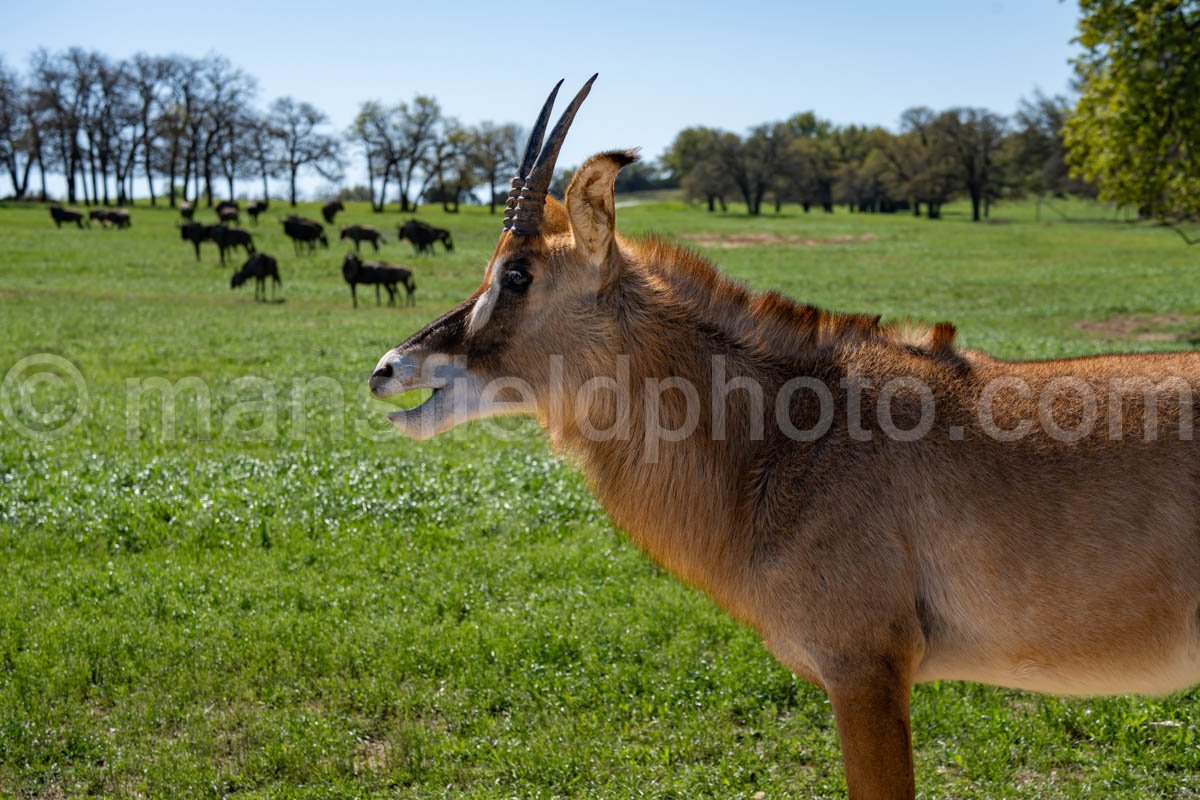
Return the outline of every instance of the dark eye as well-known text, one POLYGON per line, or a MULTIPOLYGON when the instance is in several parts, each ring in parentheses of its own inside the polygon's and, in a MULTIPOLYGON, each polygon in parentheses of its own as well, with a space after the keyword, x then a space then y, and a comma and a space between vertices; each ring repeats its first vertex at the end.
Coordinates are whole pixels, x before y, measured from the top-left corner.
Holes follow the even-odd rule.
POLYGON ((511 269, 505 272, 503 280, 504 286, 515 289, 525 289, 531 280, 530 273, 520 269, 511 269))

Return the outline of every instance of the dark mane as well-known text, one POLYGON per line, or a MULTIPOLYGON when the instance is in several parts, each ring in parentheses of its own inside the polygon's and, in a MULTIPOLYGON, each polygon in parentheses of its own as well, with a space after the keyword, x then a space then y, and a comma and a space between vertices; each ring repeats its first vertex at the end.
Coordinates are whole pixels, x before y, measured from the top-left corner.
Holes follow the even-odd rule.
POLYGON ((955 353, 955 327, 948 323, 938 323, 931 328, 907 323, 880 325, 880 315, 829 312, 811 305, 798 303, 776 292, 753 292, 740 283, 724 275, 706 258, 693 250, 655 236, 634 240, 622 239, 629 252, 641 265, 651 283, 691 306, 701 317, 732 336, 772 355, 790 357, 807 350, 865 343, 892 344, 918 354, 941 356, 955 353))

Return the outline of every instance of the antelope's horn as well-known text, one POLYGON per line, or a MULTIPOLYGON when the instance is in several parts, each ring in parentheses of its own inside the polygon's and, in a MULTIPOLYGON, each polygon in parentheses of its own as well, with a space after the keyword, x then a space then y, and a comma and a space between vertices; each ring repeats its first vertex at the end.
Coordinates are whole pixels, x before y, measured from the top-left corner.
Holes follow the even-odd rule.
POLYGON ((525 236, 539 233, 542 221, 545 201, 557 159, 566 135, 580 106, 589 93, 593 83, 598 76, 597 72, 586 82, 559 119, 549 137, 542 146, 534 164, 525 178, 515 202, 511 222, 506 219, 506 229, 510 227, 514 234, 525 236))
POLYGON ((511 181, 510 190, 505 208, 504 229, 507 230, 511 228, 519 195, 532 168, 542 145, 546 126, 558 92, 563 82, 561 78, 548 97, 541 110, 529 135, 521 162, 511 181))

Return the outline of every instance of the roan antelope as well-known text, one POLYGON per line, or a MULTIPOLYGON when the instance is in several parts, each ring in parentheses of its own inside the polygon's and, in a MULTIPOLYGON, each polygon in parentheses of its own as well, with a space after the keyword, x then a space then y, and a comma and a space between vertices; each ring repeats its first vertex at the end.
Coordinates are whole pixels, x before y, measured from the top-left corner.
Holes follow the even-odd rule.
POLYGON ((536 415, 558 449, 575 457, 613 521, 653 558, 755 629, 778 660, 829 692, 852 798, 914 797, 909 715, 910 688, 919 681, 966 680, 1061 694, 1167 693, 1200 682, 1200 453, 1191 438, 1196 416, 1191 397, 1200 384, 1200 354, 1119 355, 1041 362, 1006 362, 956 347, 952 325, 904 334, 870 316, 833 314, 768 293, 753 293, 720 275, 704 258, 658 239, 628 240, 615 232, 614 177, 635 155, 615 150, 587 159, 566 190, 565 206, 546 194, 563 137, 590 87, 587 82, 542 145, 557 86, 535 123, 507 204, 503 231, 475 294, 382 356, 369 384, 378 398, 431 387, 426 403, 388 416, 409 437, 422 440, 467 421, 511 412, 536 415))

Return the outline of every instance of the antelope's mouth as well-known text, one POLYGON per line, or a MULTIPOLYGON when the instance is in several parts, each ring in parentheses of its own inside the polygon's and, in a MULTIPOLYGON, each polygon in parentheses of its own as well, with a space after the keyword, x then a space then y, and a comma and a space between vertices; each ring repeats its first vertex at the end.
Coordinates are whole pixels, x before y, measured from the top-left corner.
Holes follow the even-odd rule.
POLYGON ((399 397, 423 390, 429 390, 429 395, 420 402, 410 407, 402 407, 389 411, 387 415, 389 421, 405 435, 415 440, 426 440, 454 426, 457 409, 464 398, 456 397, 455 382, 433 386, 423 383, 410 384, 397 391, 375 390, 377 397, 399 397))
POLYGON ((434 387, 430 386, 413 386, 398 393, 386 396, 392 397, 403 398, 408 395, 428 391, 428 396, 414 404, 402 406, 388 413, 388 418, 395 423, 401 420, 416 416, 430 409, 426 407, 432 407, 443 401, 446 390, 445 386, 434 387))
POLYGON ((388 413, 388 419, 403 433, 413 439, 424 440, 438 434, 471 417, 471 412, 478 404, 477 381, 472 380, 463 367, 453 361, 391 352, 381 360, 369 383, 371 392, 379 399, 395 398, 425 389, 430 395, 414 406, 394 409, 388 413))

